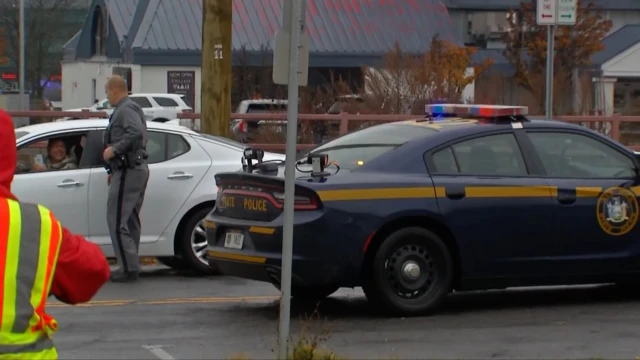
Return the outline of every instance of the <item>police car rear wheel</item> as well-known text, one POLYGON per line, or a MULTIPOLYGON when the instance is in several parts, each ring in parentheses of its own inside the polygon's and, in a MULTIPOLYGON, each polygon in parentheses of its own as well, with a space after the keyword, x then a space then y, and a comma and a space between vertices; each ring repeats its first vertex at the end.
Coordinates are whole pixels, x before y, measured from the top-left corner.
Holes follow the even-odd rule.
POLYGON ((370 283, 365 288, 367 297, 375 304, 381 305, 388 310, 394 313, 409 315, 423 314, 434 310, 444 299, 451 289, 453 278, 453 261, 446 245, 435 233, 426 229, 417 227, 412 227, 399 230, 393 233, 384 240, 378 248, 373 260, 370 283))

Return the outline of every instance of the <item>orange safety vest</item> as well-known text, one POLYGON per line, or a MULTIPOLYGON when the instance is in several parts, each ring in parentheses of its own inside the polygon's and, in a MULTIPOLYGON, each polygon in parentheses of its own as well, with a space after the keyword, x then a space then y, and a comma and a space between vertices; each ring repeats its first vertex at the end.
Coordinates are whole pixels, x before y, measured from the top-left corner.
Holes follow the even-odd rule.
POLYGON ((0 199, 0 279, 4 279, 0 285, 0 359, 58 359, 57 352, 50 336, 57 331, 58 323, 45 313, 45 305, 50 291, 60 249, 62 234, 62 227, 49 210, 41 205, 29 204, 7 199, 0 199))

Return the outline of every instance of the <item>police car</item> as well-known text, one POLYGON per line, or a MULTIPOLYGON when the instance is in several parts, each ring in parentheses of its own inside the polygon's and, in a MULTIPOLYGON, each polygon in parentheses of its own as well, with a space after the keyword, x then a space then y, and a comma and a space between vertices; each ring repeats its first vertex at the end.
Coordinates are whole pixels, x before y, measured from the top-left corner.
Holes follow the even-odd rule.
MULTIPOLYGON (((374 126, 346 135, 322 145, 299 159, 295 195, 292 296, 301 298, 322 299, 342 287, 362 287, 368 299, 384 310, 403 315, 422 314, 435 310, 450 292, 523 286, 621 282, 640 282, 640 239, 638 227, 639 162, 633 151, 594 131, 568 123, 527 119, 527 107, 507 106, 442 104, 426 106, 426 118, 374 126)), ((219 201, 206 219, 209 262, 226 274, 280 285, 284 186, 282 162, 259 161, 260 151, 251 148, 246 153, 246 172, 216 174, 219 201)))

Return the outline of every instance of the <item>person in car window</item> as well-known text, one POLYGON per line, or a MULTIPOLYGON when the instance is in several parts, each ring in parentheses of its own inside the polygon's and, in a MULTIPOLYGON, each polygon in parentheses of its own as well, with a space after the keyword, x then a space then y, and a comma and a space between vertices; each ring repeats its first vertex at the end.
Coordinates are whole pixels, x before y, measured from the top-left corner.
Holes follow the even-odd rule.
POLYGON ((48 142, 47 151, 48 155, 45 159, 45 165, 34 163, 32 167, 32 171, 63 170, 76 169, 77 165, 72 157, 67 154, 66 146, 64 140, 59 138, 57 139, 50 139, 48 142))

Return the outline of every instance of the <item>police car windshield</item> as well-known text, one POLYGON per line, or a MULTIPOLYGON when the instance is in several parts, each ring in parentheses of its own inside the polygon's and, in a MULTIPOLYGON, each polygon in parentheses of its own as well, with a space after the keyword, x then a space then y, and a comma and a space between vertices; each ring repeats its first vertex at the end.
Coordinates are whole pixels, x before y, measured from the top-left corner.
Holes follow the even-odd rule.
MULTIPOLYGON (((402 124, 388 124, 386 125, 374 126, 348 134, 334 140, 328 142, 312 150, 310 154, 324 154, 328 155, 330 161, 336 161, 342 169, 354 169, 366 163, 371 161, 385 153, 411 140, 422 137, 437 132, 436 130, 424 127, 402 124)), ((299 159, 307 158, 307 154, 299 159)))

